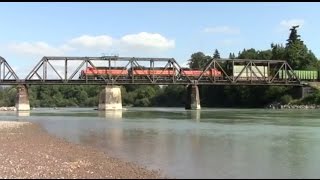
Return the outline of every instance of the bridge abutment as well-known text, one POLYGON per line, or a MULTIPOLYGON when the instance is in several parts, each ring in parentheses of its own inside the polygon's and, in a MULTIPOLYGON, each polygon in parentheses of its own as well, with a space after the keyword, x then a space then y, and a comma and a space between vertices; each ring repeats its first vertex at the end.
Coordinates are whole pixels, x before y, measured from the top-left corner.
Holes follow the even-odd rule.
POLYGON ((300 87, 300 92, 301 98, 305 98, 307 96, 311 94, 315 91, 314 88, 307 86, 304 86, 300 87))
POLYGON ((189 109, 194 110, 201 109, 200 103, 199 90, 197 85, 188 85, 187 87, 187 91, 186 96, 187 94, 186 100, 185 109, 189 109))
POLYGON ((18 85, 17 88, 16 102, 15 106, 17 111, 29 111, 30 109, 29 99, 28 94, 28 90, 26 85, 18 85))
POLYGON ((100 93, 99 97, 99 101, 98 110, 104 111, 105 110, 117 110, 122 109, 121 89, 120 87, 121 86, 106 86, 100 93))

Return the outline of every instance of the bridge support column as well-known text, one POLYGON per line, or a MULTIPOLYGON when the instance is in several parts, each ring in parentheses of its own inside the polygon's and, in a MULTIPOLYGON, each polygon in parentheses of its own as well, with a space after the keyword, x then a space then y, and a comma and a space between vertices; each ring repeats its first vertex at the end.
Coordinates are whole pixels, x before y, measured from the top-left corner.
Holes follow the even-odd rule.
POLYGON ((185 109, 190 109, 192 110, 201 109, 200 103, 199 92, 198 86, 194 85, 188 85, 187 88, 187 96, 186 100, 185 109))
POLYGON ((300 87, 301 98, 303 98, 313 93, 314 91, 315 90, 311 87, 305 86, 301 86, 303 87, 300 87))
POLYGON ((30 111, 30 107, 28 95, 28 90, 26 85, 18 85, 17 88, 16 102, 15 106, 17 111, 30 111))
POLYGON ((99 101, 98 110, 113 110, 122 109, 122 105, 121 92, 120 86, 106 86, 100 93, 99 97, 99 101))

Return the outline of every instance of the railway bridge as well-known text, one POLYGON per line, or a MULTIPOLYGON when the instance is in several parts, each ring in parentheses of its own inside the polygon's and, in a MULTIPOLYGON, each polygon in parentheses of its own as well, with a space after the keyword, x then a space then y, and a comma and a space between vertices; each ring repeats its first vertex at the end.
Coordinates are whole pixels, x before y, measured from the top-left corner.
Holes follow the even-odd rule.
POLYGON ((319 78, 301 79, 286 61, 282 60, 261 60, 239 59, 212 59, 201 69, 191 69, 180 66, 174 58, 152 58, 108 56, 96 57, 73 57, 51 56, 45 56, 35 65, 25 78, 20 79, 5 59, 0 56, 0 85, 17 85, 16 107, 18 111, 30 110, 28 95, 28 86, 33 85, 52 85, 56 84, 71 85, 104 85, 105 87, 99 96, 99 110, 122 109, 120 85, 130 84, 149 85, 168 85, 173 84, 186 86, 187 94, 186 101, 186 109, 200 109, 200 102, 198 85, 260 85, 267 86, 274 85, 297 86, 303 88, 309 85, 309 82, 315 83, 319 78))

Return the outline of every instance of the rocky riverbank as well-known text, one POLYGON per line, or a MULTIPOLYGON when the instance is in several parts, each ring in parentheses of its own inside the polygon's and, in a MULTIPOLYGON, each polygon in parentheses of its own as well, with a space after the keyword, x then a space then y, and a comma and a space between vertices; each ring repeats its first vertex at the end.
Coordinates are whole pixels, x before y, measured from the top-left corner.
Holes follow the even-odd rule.
POLYGON ((0 107, 0 111, 16 111, 16 107, 0 107))
POLYGON ((159 178, 163 178, 158 171, 151 171, 132 163, 127 162, 114 158, 110 157, 106 154, 93 148, 85 146, 70 143, 58 138, 52 136, 48 134, 40 127, 36 124, 24 122, 0 121, 0 147, 0 178, 28 178, 26 179, 35 178, 39 179, 46 178, 54 179, 61 178, 75 178, 79 179, 108 178, 114 179, 119 178, 141 179, 150 178, 154 179, 159 178))
POLYGON ((272 109, 320 109, 320 105, 294 105, 290 104, 282 105, 279 103, 275 103, 273 104, 269 104, 271 105, 267 106, 267 108, 272 109))

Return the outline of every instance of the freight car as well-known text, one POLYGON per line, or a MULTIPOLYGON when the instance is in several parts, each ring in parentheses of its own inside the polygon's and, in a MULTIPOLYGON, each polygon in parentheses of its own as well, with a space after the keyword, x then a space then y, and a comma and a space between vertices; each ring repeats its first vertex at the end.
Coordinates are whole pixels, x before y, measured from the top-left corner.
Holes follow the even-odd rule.
POLYGON ((86 69, 81 71, 79 78, 80 79, 85 79, 86 77, 89 79, 102 79, 102 77, 106 78, 108 77, 112 78, 117 77, 121 79, 122 78, 126 78, 128 75, 128 69, 127 71, 126 67, 94 67, 96 68, 91 67, 87 67, 86 69))
POLYGON ((135 68, 131 68, 127 71, 129 72, 129 76, 132 77, 132 76, 137 78, 138 79, 147 79, 148 75, 149 76, 157 77, 159 79, 169 79, 176 76, 177 75, 177 71, 173 68, 160 68, 156 67, 152 68, 144 67, 133 67, 135 68))
MULTIPOLYGON (((313 70, 293 70, 293 71, 297 77, 301 80, 309 80, 314 81, 319 80, 319 71, 313 70)), ((289 77, 292 77, 293 75, 294 74, 290 71, 288 71, 288 73, 285 73, 285 70, 281 70, 280 72, 279 70, 279 79, 285 79, 289 77), (291 74, 288 74, 289 72, 291 74)))
POLYGON ((250 67, 251 66, 247 66, 245 69, 245 65, 234 65, 233 71, 233 75, 235 78, 238 77, 238 80, 244 80, 242 81, 251 80, 257 80, 267 78, 269 77, 267 68, 268 68, 267 66, 263 66, 259 65, 250 67), (242 74, 241 72, 242 70, 242 74))
POLYGON ((203 73, 203 72, 203 70, 195 69, 185 68, 181 68, 180 70, 180 74, 182 79, 186 79, 186 77, 187 77, 193 80, 197 79, 202 75, 200 74, 204 73, 203 74, 202 77, 205 79, 211 78, 215 77, 219 79, 222 78, 222 72, 218 70, 213 68, 206 71, 203 73))

